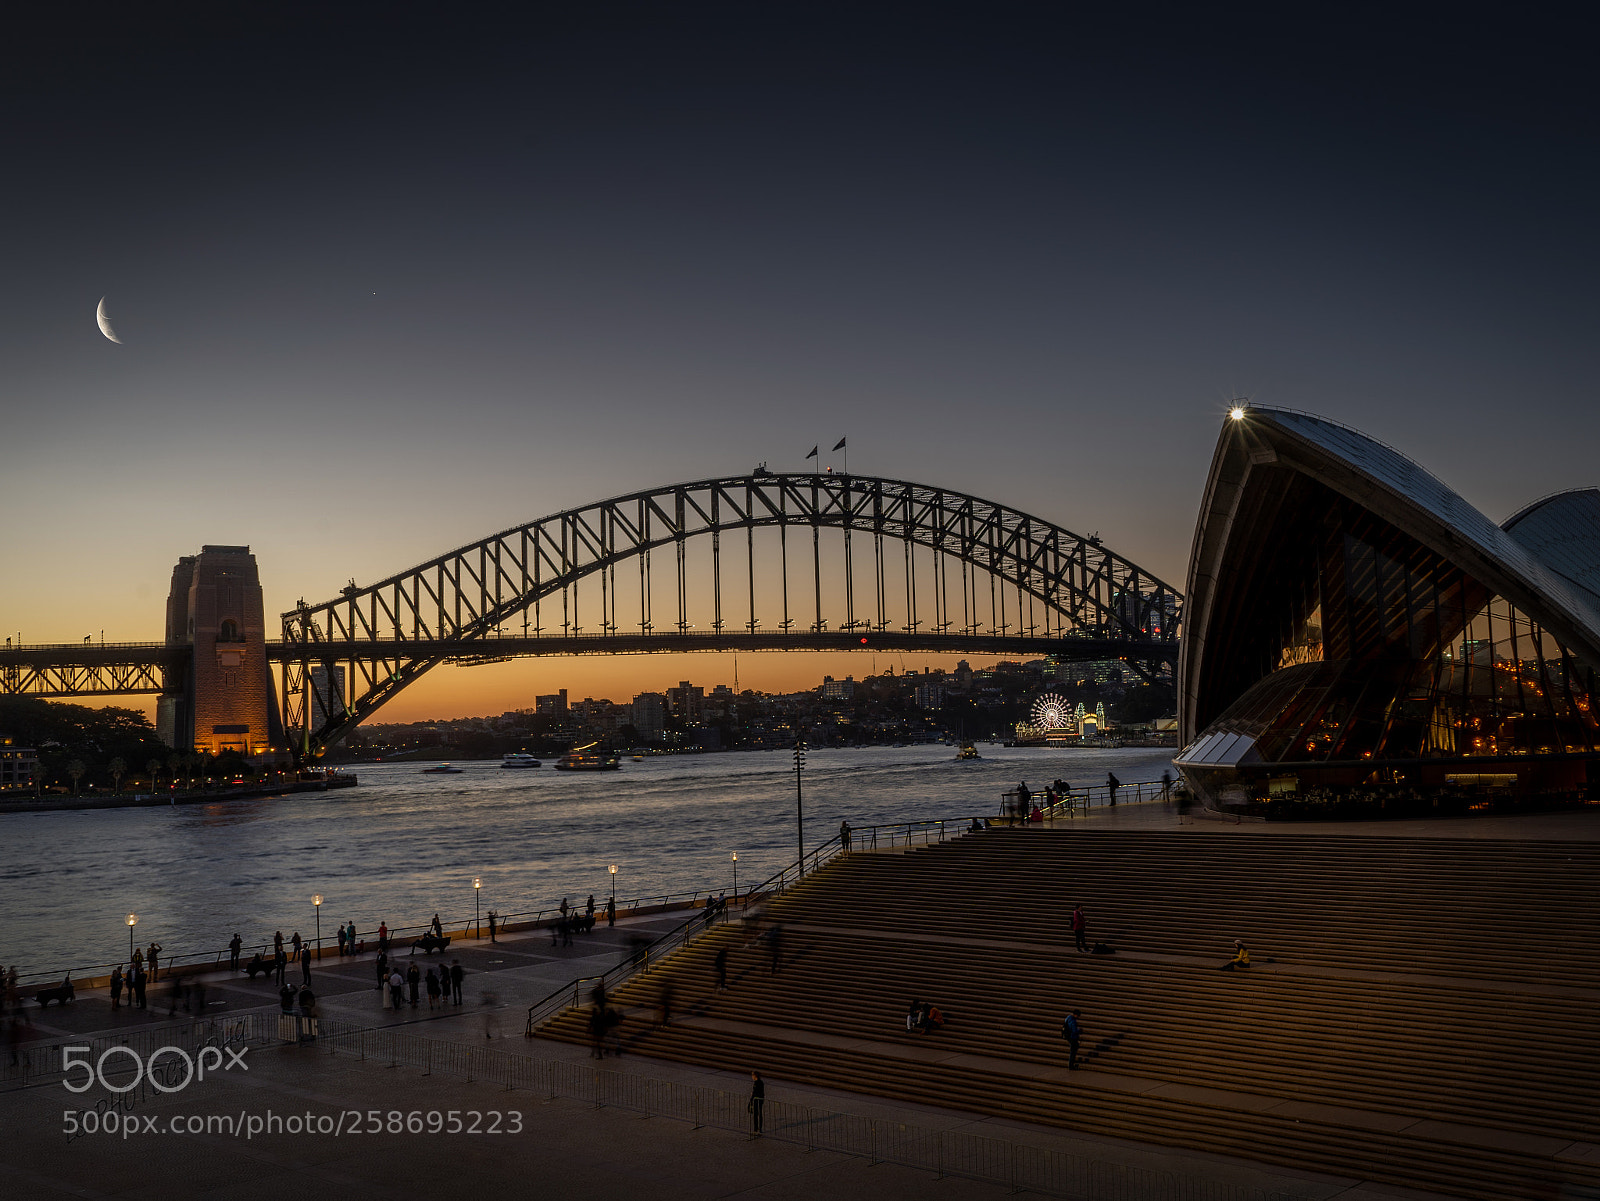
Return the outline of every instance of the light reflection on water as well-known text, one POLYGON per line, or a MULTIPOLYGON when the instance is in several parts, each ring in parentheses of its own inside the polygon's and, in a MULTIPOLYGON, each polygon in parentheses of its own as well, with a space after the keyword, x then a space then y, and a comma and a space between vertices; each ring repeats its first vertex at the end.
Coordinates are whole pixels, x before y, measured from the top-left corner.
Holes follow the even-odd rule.
MULTIPOLYGON (((795 774, 787 751, 625 760, 619 772, 584 774, 502 769, 497 762, 460 762, 461 775, 423 775, 420 763, 361 765, 357 789, 205 805, 0 816, 0 961, 30 971, 105 963, 126 951, 126 913, 139 913, 139 942, 160 941, 168 954, 215 950, 237 929, 248 944, 270 938, 273 931, 313 933, 312 893, 324 894, 324 937, 350 919, 361 929, 423 923, 437 910, 446 922, 473 915, 472 877, 483 877, 482 906, 513 913, 609 893, 608 863, 618 863, 618 901, 667 892, 732 888, 731 852, 738 850, 741 889, 765 879, 795 859, 795 774)), ((1059 776, 1078 786, 1102 782, 1110 770, 1126 782, 1159 778, 1171 752, 1156 750, 1057 751, 980 746, 982 761, 956 762, 953 748, 937 746, 809 751, 804 779, 807 846, 827 841, 846 817, 853 826, 996 812, 1001 793, 1023 779, 1036 788, 1059 776)))

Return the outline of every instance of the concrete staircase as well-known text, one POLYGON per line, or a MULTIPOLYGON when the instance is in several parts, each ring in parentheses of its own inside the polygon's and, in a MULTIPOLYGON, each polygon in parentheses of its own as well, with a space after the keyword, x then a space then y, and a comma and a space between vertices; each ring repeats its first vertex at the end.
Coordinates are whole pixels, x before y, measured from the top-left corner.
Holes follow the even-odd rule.
MULTIPOLYGON (((1475 1198, 1600 1198, 1600 933, 1595 894, 1600 878, 1600 843, 1230 833, 1193 835, 997 829, 922 849, 842 857, 768 907, 763 920, 783 923, 783 962, 777 975, 753 926, 732 924, 701 940, 613 998, 628 1014, 618 1033, 629 1051, 878 1095, 955 1107, 1475 1198), (906 1034, 902 1018, 911 997, 932 1000, 951 1017, 941 1033, 906 1034), (1084 1011, 1084 1069, 1070 1073, 1059 1021, 1073 1007, 1084 1011), (1088 910, 1090 939, 1117 947, 1113 957, 1074 952, 1068 914, 1080 900, 1088 910), (1236 936, 1249 942, 1256 966, 1246 973, 1219 973, 1236 936), (712 959, 720 945, 730 948, 730 989, 714 992, 712 959), (660 1028, 654 1006, 664 984, 674 992, 674 1020, 660 1028)), ((544 1028, 545 1036, 586 1042, 586 1014, 573 1010, 544 1028)))

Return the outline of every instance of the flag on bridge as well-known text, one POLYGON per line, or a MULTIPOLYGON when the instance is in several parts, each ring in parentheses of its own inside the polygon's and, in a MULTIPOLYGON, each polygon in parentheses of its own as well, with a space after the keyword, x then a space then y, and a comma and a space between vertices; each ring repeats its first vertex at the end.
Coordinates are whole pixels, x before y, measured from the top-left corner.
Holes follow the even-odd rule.
POLYGON ((806 457, 806 459, 817 458, 821 444, 817 444, 813 449, 806 457))
POLYGON ((835 452, 845 448, 847 439, 842 437, 832 449, 835 452))

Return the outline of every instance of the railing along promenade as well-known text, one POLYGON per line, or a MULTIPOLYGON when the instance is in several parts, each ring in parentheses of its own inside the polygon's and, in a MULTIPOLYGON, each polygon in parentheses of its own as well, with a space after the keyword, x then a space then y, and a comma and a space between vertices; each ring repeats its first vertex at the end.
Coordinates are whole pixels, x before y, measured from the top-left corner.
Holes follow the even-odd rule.
MULTIPOLYGON (((1120 784, 1114 789, 1105 784, 1070 789, 1060 794, 1050 789, 1030 790, 1031 802, 1040 809, 1042 819, 1048 821, 1063 817, 1070 818, 1081 812, 1087 814, 1095 807, 1113 807, 1117 804, 1170 799, 1176 781, 1170 779, 1120 784)), ((1018 817, 1017 802, 1020 790, 1012 789, 1004 793, 998 816, 1006 821, 1016 821, 1018 817)))
MULTIPOLYGON (((617 902, 617 917, 631 917, 683 908, 700 909, 710 899, 729 890, 702 888, 655 894, 640 894, 617 902)), ((97 987, 107 982, 111 971, 118 966, 126 968, 130 959, 125 955, 116 961, 18 973, 19 991, 59 982, 66 976, 82 987, 97 987)), ((225 945, 218 950, 192 951, 160 955, 157 984, 170 971, 185 975, 228 968, 232 951, 225 945)), ((560 920, 559 902, 502 914, 496 909, 495 929, 502 933, 552 927, 560 920)), ((489 929, 488 911, 440 922, 445 934, 454 939, 481 937, 489 929)), ((388 928, 388 949, 405 946, 432 930, 431 922, 388 928)), ((313 961, 337 958, 337 933, 323 935, 319 938, 303 939, 303 946, 310 948, 313 961)), ((274 941, 268 939, 243 943, 240 958, 243 965, 259 952, 270 965, 274 941)), ((346 954, 363 954, 377 950, 378 928, 357 931, 357 950, 346 954)), ((568 905, 568 915, 585 913, 585 905, 568 905)), ((596 905, 596 921, 604 920, 605 905, 596 905)), ((138 948, 142 953, 148 948, 142 944, 138 948)), ((291 955, 290 964, 299 963, 291 955)))

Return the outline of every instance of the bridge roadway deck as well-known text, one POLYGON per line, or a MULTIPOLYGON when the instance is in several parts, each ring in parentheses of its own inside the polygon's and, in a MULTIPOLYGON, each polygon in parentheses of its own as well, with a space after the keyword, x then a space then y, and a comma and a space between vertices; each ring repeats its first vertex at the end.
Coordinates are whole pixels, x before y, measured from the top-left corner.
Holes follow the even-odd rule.
MULTIPOLYGON (((510 636, 485 638, 422 640, 347 640, 310 643, 276 640, 265 643, 266 656, 271 661, 501 657, 551 655, 810 650, 839 651, 863 649, 960 653, 1013 653, 1087 660, 1123 658, 1144 661, 1175 661, 1179 649, 1176 641, 1087 638, 1051 638, 1009 633, 943 633, 861 629, 748 633, 708 631, 510 636)), ((192 647, 151 642, 40 644, 0 648, 0 666, 97 666, 115 664, 176 665, 188 656, 192 647)))

